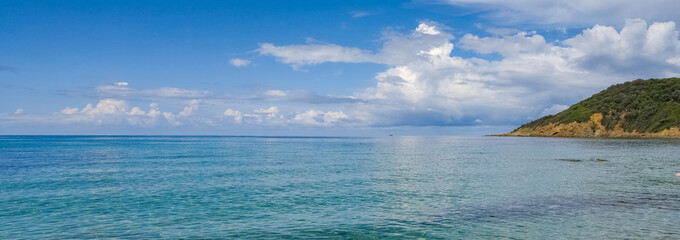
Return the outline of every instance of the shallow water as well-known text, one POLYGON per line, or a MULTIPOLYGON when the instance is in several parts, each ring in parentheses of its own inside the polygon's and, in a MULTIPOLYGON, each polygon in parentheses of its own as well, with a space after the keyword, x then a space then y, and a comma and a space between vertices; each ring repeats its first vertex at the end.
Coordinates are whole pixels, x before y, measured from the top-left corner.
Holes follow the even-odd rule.
POLYGON ((310 138, 228 137, 176 137, 0 136, 0 239, 27 238, 286 238, 552 238, 680 238, 680 185, 674 175, 680 171, 680 140, 617 140, 475 137, 310 138))

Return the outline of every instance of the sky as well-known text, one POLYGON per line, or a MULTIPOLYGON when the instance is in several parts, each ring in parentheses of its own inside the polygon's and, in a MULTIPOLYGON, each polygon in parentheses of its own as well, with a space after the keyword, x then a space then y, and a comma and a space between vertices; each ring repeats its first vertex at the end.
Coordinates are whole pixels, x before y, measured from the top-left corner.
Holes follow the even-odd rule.
POLYGON ((194 135, 329 136, 440 135, 478 135, 504 133, 534 119, 558 112, 614 84, 638 79, 676 77, 680 75, 680 41, 678 30, 680 2, 672 0, 642 1, 620 0, 530 0, 508 1, 495 0, 327 1, 59 1, 2 0, 0 8, 0 134, 146 134, 194 135))

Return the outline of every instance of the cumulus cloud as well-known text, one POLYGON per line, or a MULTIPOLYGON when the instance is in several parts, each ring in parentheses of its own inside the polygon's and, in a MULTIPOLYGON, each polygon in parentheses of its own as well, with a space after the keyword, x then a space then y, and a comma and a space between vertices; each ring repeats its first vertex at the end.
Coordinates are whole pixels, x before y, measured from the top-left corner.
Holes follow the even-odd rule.
POLYGON ((191 100, 188 106, 184 107, 183 111, 179 112, 179 116, 184 116, 182 117, 190 116, 194 114, 194 111, 198 110, 198 108, 199 100, 195 99, 193 100, 191 100))
POLYGON ((111 99, 104 99, 99 101, 95 107, 91 104, 87 104, 85 108, 83 108, 80 112, 87 115, 109 115, 121 113, 125 112, 127 108, 127 102, 123 100, 111 99))
POLYGON ((676 26, 674 22, 655 22, 648 26, 646 22, 639 19, 627 20, 625 25, 619 32, 614 27, 597 25, 584 31, 575 37, 565 40, 564 44, 575 50, 576 62, 584 70, 612 73, 626 73, 630 75, 647 76, 651 73, 658 73, 664 76, 676 76, 679 72, 680 43, 676 26))
POLYGON ((100 124, 105 123, 113 123, 121 121, 123 117, 127 114, 128 105, 126 101, 115 99, 101 99, 96 105, 88 104, 82 109, 67 107, 61 111, 63 114, 69 116, 64 120, 76 122, 83 122, 100 124))
POLYGON ((178 126, 182 125, 182 123, 176 119, 176 117, 173 113, 169 112, 164 112, 162 113, 164 117, 168 122, 170 125, 174 126, 178 126))
POLYGON ((327 126, 336 124, 340 123, 345 120, 350 118, 343 112, 339 111, 335 112, 331 111, 326 112, 318 110, 308 110, 297 114, 293 117, 292 122, 299 124, 313 126, 327 126))
POLYGON ((324 112, 323 122, 326 124, 333 124, 349 118, 350 117, 343 112, 339 111, 334 112, 330 111, 325 113, 324 112))
POLYGON ((16 109, 14 113, 15 115, 19 115, 25 112, 24 111, 24 110, 20 108, 18 109, 16 109))
POLYGON ((146 115, 146 112, 142 110, 138 107, 133 107, 128 114, 131 115, 142 115, 140 116, 146 115))
POLYGON ((420 23, 422 24, 419 24, 415 31, 418 32, 425 34, 432 35, 436 35, 441 33, 435 26, 431 26, 425 23, 420 23))
POLYGON ((251 64, 251 62, 250 60, 235 58, 233 58, 229 60, 230 64, 235 67, 245 67, 251 64))
POLYGON ((154 126, 158 124, 167 123, 171 125, 180 125, 172 113, 166 112, 163 113, 165 122, 161 122, 160 116, 161 114, 157 103, 150 103, 148 111, 144 111, 139 107, 134 107, 130 108, 128 101, 117 99, 101 99, 96 105, 88 104, 83 109, 67 107, 61 110, 62 117, 55 120, 58 122, 65 123, 81 123, 101 125, 102 124, 129 124, 135 126, 154 126))
POLYGON ((437 4, 448 4, 470 8, 476 11, 483 11, 482 16, 493 21, 497 24, 506 25, 524 24, 535 25, 565 25, 573 27, 580 27, 591 26, 595 24, 618 25, 622 23, 624 19, 640 18, 655 21, 680 21, 680 17, 675 10, 680 8, 680 2, 673 0, 650 0, 646 1, 626 0, 600 0, 596 1, 586 0, 520 0, 516 1, 494 0, 448 0, 444 1, 430 1, 437 4))
POLYGON ((101 86, 97 89, 101 96, 107 96, 96 104, 89 104, 82 109, 67 107, 58 114, 64 122, 106 124, 157 125, 178 126, 188 124, 233 124, 259 126, 403 126, 519 124, 538 116, 557 113, 572 104, 615 83, 641 78, 677 76, 680 72, 680 40, 676 24, 672 22, 648 22, 638 19, 630 19, 620 28, 603 25, 595 25, 572 37, 559 41, 546 41, 545 37, 535 32, 525 31, 513 31, 485 36, 466 34, 457 40, 442 24, 423 21, 406 33, 389 30, 382 32, 381 45, 375 51, 318 42, 295 45, 262 44, 258 52, 293 66, 302 66, 336 62, 359 63, 367 62, 383 64, 385 69, 374 75, 374 85, 349 96, 320 96, 304 91, 267 90, 237 99, 238 103, 226 101, 219 103, 204 98, 210 93, 203 91, 173 88, 135 89, 129 84, 121 82, 101 86), (156 103, 151 103, 148 108, 131 106, 125 99, 132 98, 186 99, 189 103, 177 112, 161 111, 156 103), (461 57, 454 54, 454 46, 477 57, 461 57), (217 106, 223 113, 207 116, 211 106, 217 106), (484 59, 488 53, 499 57, 484 59), (315 104, 313 108, 298 103, 315 104), (201 102, 206 108, 198 112, 201 102))
POLYGON ((77 108, 73 108, 67 107, 61 110, 61 112, 62 114, 69 115, 77 113, 80 110, 77 108))
POLYGON ((271 107, 266 109, 262 108, 254 110, 253 112, 256 113, 261 114, 265 114, 269 117, 274 119, 279 112, 278 108, 275 106, 271 106, 271 107))
POLYGON ((302 124, 315 125, 322 123, 323 119, 322 117, 323 111, 309 110, 295 115, 294 119, 293 120, 302 124))
POLYGON ((150 103, 150 107, 148 112, 147 115, 147 116, 152 117, 156 117, 160 115, 161 113, 160 111, 157 103, 150 103))
MULTIPOLYGON (((330 62, 370 62, 386 64, 387 69, 375 75, 376 85, 354 95, 362 101, 352 106, 351 116, 370 125, 457 125, 506 123, 510 121, 523 122, 527 117, 556 111, 614 83, 641 78, 674 76, 680 71, 680 58, 678 34, 674 22, 655 22, 648 26, 644 20, 627 20, 625 27, 620 30, 607 26, 596 25, 584 30, 581 34, 557 43, 547 42, 543 36, 534 32, 520 32, 510 35, 496 35, 488 38, 467 34, 456 43, 462 48, 482 54, 498 53, 503 57, 498 60, 486 60, 474 57, 466 58, 452 55, 454 37, 435 23, 420 23, 411 33, 383 32, 383 46, 375 53, 365 50, 334 45, 300 45, 280 46, 268 45, 279 51, 266 51, 261 48, 261 54, 274 56, 282 62, 294 65, 330 62), (341 58, 328 52, 325 47, 332 47, 341 58)), ((297 121, 310 123, 320 118, 320 112, 312 110, 298 114, 297 121)))
POLYGON ((224 115, 227 116, 233 117, 233 120, 237 123, 242 123, 243 119, 243 115, 240 111, 234 110, 229 108, 225 110, 224 115))
POLYGON ((225 110, 223 115, 229 117, 234 123, 264 126, 335 126, 349 123, 350 117, 342 111, 333 111, 309 110, 292 114, 282 114, 276 105, 268 108, 261 108, 255 109, 249 112, 243 112, 229 108, 225 110))
POLYGON ((202 100, 196 99, 191 100, 184 108, 177 112, 161 111, 157 103, 150 103, 148 109, 136 106, 130 106, 130 102, 120 99, 109 98, 100 100, 97 104, 88 104, 82 108, 67 107, 62 109, 60 115, 54 115, 54 119, 48 120, 47 118, 40 120, 54 123, 71 124, 116 125, 127 124, 132 126, 155 127, 173 127, 190 125, 195 126, 219 126, 225 124, 242 124, 260 127, 307 126, 330 126, 338 124, 345 124, 350 117, 345 113, 338 111, 318 111, 319 115, 314 117, 314 121, 299 121, 295 119, 297 113, 292 112, 284 113, 276 106, 256 108, 249 111, 240 111, 228 107, 220 116, 212 116, 208 113, 201 115, 196 114, 202 100))
POLYGON ((225 110, 225 116, 232 116, 235 122, 248 124, 252 125, 269 126, 281 126, 285 125, 286 121, 285 116, 279 112, 278 106, 272 106, 268 108, 261 108, 255 109, 250 112, 241 113, 241 112, 230 109, 225 110))

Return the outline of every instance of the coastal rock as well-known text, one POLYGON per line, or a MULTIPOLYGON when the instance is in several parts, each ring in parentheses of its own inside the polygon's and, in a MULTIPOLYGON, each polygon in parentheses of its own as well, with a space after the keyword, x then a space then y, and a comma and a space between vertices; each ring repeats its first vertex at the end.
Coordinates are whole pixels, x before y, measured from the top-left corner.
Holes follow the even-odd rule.
POLYGON ((582 101, 555 115, 549 115, 523 125, 511 132, 497 136, 553 137, 594 138, 680 138, 680 78, 639 80, 614 85, 582 101))
POLYGON ((545 137, 562 137, 585 138, 680 138, 680 128, 674 127, 658 132, 640 132, 634 131, 628 132, 623 130, 619 124, 612 129, 608 130, 601 124, 602 117, 602 113, 597 113, 590 116, 590 120, 586 122, 573 122, 565 124, 559 123, 551 123, 546 125, 533 128, 529 128, 521 127, 509 133, 500 135, 501 136, 545 137))

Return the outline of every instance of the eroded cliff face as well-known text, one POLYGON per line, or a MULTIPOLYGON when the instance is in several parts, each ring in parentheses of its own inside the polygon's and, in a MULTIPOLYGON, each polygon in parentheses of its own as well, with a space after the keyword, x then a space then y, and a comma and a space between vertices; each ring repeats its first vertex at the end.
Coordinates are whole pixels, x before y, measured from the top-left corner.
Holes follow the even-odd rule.
POLYGON ((601 113, 596 113, 590 116, 590 120, 586 122, 573 122, 566 124, 554 123, 534 128, 521 128, 500 136, 515 136, 538 137, 565 137, 588 138, 667 138, 680 138, 680 129, 677 127, 673 127, 656 133, 640 132, 635 131, 629 132, 624 131, 618 124, 614 129, 607 130, 601 123, 603 117, 601 113))

